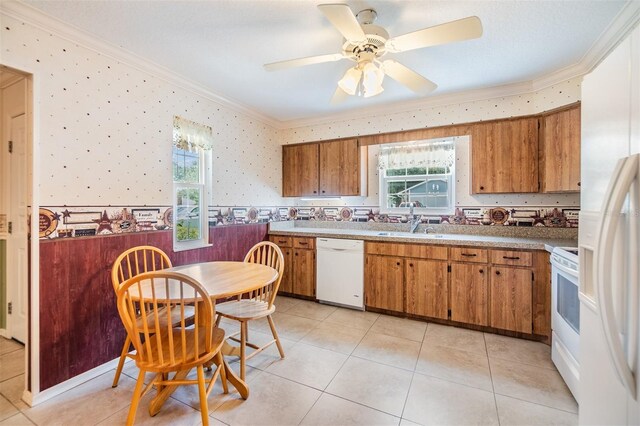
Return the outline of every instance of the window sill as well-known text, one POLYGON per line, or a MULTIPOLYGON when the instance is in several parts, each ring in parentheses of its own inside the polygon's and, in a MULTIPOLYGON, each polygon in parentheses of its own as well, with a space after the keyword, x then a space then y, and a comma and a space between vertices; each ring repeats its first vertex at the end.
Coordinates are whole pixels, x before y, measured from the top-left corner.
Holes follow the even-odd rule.
POLYGON ((194 241, 196 242, 183 243, 179 243, 177 244, 174 242, 173 252, 179 252, 198 249, 209 247, 210 247, 214 245, 209 243, 205 243, 202 241, 194 241))

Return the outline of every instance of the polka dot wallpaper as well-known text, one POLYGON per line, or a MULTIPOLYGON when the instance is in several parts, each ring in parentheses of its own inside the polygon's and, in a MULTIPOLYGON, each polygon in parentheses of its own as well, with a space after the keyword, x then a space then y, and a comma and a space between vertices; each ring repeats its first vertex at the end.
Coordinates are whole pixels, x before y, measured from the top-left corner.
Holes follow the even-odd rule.
MULTIPOLYGON (((369 197, 346 197, 338 201, 309 202, 281 197, 281 144, 329 139, 531 114, 577 101, 580 97, 580 78, 572 79, 533 93, 390 113, 279 130, 127 64, 26 23, 3 15, 0 33, 2 40, 1 60, 25 64, 39 74, 40 138, 40 200, 42 206, 169 206, 171 202, 171 145, 173 116, 178 115, 212 127, 215 141, 213 152, 213 206, 289 206, 293 205, 342 206, 378 206, 377 147, 369 149, 369 197)), ((457 144, 456 162, 457 172, 456 193, 458 206, 579 206, 578 194, 552 195, 538 194, 516 195, 469 195, 469 142, 463 138, 457 144)))
POLYGON ((39 74, 40 137, 40 203, 44 205, 170 205, 172 194, 171 155, 173 115, 178 115, 212 127, 215 141, 213 151, 213 203, 219 205, 253 204, 258 205, 280 204, 281 198, 281 148, 277 130, 219 104, 116 60, 25 23, 3 15, 1 33, 2 45, 1 58, 9 63, 24 63, 39 74))

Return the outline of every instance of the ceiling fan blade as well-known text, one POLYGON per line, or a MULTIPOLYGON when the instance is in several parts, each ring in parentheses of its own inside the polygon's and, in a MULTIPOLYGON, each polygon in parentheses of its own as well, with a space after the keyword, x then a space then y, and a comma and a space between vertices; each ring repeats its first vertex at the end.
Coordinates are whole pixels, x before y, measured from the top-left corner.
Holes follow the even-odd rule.
POLYGON ((433 91, 437 88, 436 84, 419 74, 394 60, 385 60, 382 67, 385 74, 418 94, 425 95, 433 91))
POLYGON ((410 50, 433 46, 460 41, 478 38, 482 35, 483 31, 482 24, 477 16, 470 17, 427 28, 392 38, 388 40, 385 46, 388 51, 393 52, 402 52, 410 50))
POLYGON ((292 67, 296 67, 316 64, 337 61, 346 58, 343 54, 337 53, 339 54, 331 54, 315 56, 282 61, 266 64, 265 63, 264 68, 268 71, 273 71, 292 67))
POLYGON ((336 105, 341 103, 347 100, 350 95, 348 94, 338 86, 332 97, 330 102, 332 105, 336 105))
POLYGON ((365 34, 352 11, 347 5, 343 4, 323 4, 318 6, 318 7, 336 29, 344 36, 346 40, 353 42, 364 42, 366 38, 365 34))

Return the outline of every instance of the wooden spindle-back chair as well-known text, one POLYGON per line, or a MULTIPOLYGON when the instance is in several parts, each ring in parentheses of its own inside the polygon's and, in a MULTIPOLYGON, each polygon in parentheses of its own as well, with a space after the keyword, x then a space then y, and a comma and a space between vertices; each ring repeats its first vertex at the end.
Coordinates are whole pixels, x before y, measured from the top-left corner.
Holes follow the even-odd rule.
POLYGON ((277 280, 245 295, 240 296, 235 300, 219 304, 217 310, 218 316, 216 326, 220 323, 222 316, 240 322, 240 340, 236 337, 238 333, 233 334, 228 338, 240 343, 240 377, 244 380, 245 376, 246 360, 256 355, 273 344, 276 343, 281 359, 285 356, 271 315, 276 311, 274 303, 284 270, 284 257, 280 248, 272 242, 260 242, 251 248, 245 257, 244 262, 261 264, 274 268, 278 273, 277 280), (261 346, 248 342, 248 320, 263 318, 267 319, 274 339, 261 346), (256 349, 250 354, 246 355, 246 346, 256 349))
MULTIPOLYGON (((165 252, 156 247, 150 246, 138 246, 127 250, 118 256, 112 267, 111 276, 113 288, 116 293, 121 284, 127 280, 143 273, 163 270, 172 266, 170 259, 165 252)), ((125 360, 129 353, 131 341, 127 333, 116 371, 112 387, 117 387, 125 360)), ((192 322, 193 307, 187 307, 187 319, 192 322)), ((178 312, 173 312, 173 316, 177 317, 178 312)), ((165 319, 164 314, 160 318, 165 319)))
POLYGON ((203 424, 208 425, 207 398, 219 374, 222 373, 223 384, 226 389, 224 364, 220 350, 224 341, 224 331, 214 326, 215 306, 206 290, 201 284, 185 275, 173 272, 159 271, 139 274, 121 284, 117 291, 117 305, 119 314, 136 351, 133 357, 137 366, 140 370, 127 420, 128 425, 133 424, 140 399, 155 384, 160 391, 164 386, 183 385, 198 385, 203 424), (211 361, 216 356, 218 366, 206 388, 205 383, 203 365, 211 361), (197 380, 185 380, 186 372, 195 367, 197 368, 197 380), (157 373, 155 378, 142 390, 146 372, 157 373), (168 378, 171 372, 183 372, 183 374, 168 378), (192 315, 192 322, 187 316, 192 315))

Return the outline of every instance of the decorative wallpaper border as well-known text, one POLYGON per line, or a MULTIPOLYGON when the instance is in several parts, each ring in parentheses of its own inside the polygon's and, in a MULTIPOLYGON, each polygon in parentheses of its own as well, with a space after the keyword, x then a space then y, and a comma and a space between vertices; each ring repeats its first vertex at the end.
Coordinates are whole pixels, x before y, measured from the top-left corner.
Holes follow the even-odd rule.
MULTIPOLYGON (((173 207, 163 206, 83 206, 69 207, 41 207, 39 218, 40 238, 63 238, 117 234, 172 229, 174 221, 173 207)), ((209 224, 214 226, 298 220, 319 221, 406 223, 408 219, 407 215, 384 214, 376 207, 239 207, 209 206, 208 211, 209 224)), ((522 207, 511 207, 473 208, 458 207, 453 215, 434 216, 422 215, 421 222, 427 224, 444 224, 490 226, 546 227, 559 228, 578 228, 579 209, 551 207, 540 208, 522 207)))

